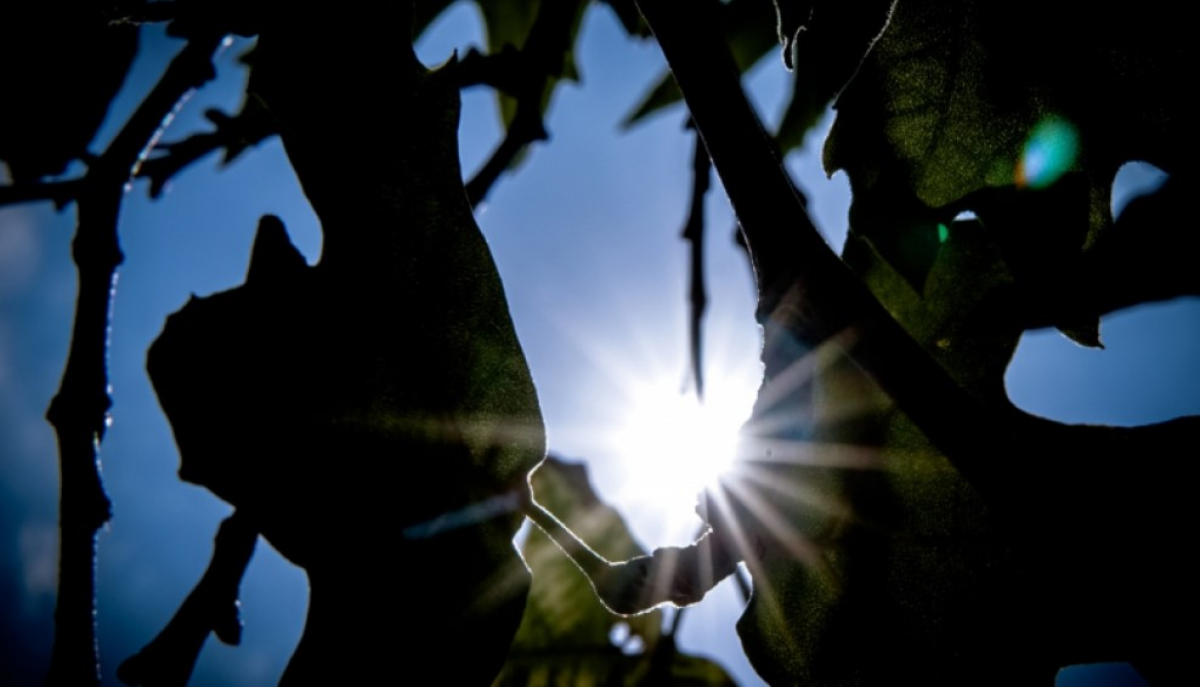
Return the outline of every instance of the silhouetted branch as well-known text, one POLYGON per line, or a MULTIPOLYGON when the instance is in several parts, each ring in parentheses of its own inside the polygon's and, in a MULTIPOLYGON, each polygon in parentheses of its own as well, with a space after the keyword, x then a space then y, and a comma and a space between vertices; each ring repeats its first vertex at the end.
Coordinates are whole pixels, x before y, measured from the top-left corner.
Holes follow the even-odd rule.
POLYGON ((95 633, 95 533, 111 517, 111 505, 103 487, 98 467, 98 448, 106 426, 110 402, 106 363, 112 290, 116 270, 122 259, 116 227, 124 190, 141 155, 181 96, 215 76, 210 58, 221 40, 219 35, 188 43, 105 151, 90 167, 77 192, 78 224, 72 251, 80 277, 71 345, 60 388, 47 411, 47 418, 56 431, 59 446, 61 487, 60 506, 61 543, 56 633, 47 683, 53 684, 96 684, 99 680, 95 633))
POLYGON ((159 0, 155 1, 135 1, 115 3, 104 12, 111 24, 132 24, 139 25, 147 23, 159 23, 169 21, 177 17, 179 2, 159 0))
POLYGON ((758 321, 766 328, 768 339, 763 355, 768 379, 793 362, 785 350, 772 346, 772 332, 786 331, 811 350, 843 331, 854 329, 857 343, 850 354, 905 410, 976 487, 997 503, 1013 497, 1021 467, 1010 460, 997 463, 980 454, 977 437, 1003 435, 994 415, 985 411, 946 374, 884 309, 864 285, 831 250, 814 227, 781 164, 774 143, 760 125, 741 87, 738 72, 711 23, 698 17, 707 5, 669 0, 643 0, 638 4, 658 39, 737 214, 751 254, 759 287, 758 321))
POLYGON ((480 170, 473 176, 465 186, 468 198, 472 206, 476 206, 484 200, 487 194, 503 172, 510 166, 524 148, 531 143, 548 138, 539 113, 521 104, 526 101, 520 100, 518 105, 517 112, 500 144, 480 170))
POLYGON ((498 53, 485 54, 472 47, 460 60, 457 73, 460 87, 464 88, 480 85, 487 86, 517 98, 521 92, 527 69, 525 55, 510 45, 505 45, 498 53))
POLYGON ((211 561, 203 576, 164 629, 139 652, 122 663, 118 670, 118 678, 127 684, 151 687, 185 686, 190 678, 199 654, 211 631, 225 644, 238 645, 241 639, 242 627, 239 611, 239 591, 241 582, 254 550, 259 532, 236 510, 233 515, 223 521, 216 536, 211 561))
MULTIPOLYGON (((551 84, 563 73, 565 56, 570 48, 571 28, 579 9, 581 0, 541 3, 533 28, 524 45, 516 56, 504 56, 506 51, 501 53, 503 62, 497 65, 496 71, 503 67, 514 74, 512 83, 497 77, 491 82, 505 92, 510 92, 516 100, 516 110, 503 140, 486 163, 466 185, 468 199, 473 206, 481 203, 501 174, 508 169, 525 147, 534 142, 548 138, 542 119, 543 101, 551 84)), ((486 74, 481 69, 482 62, 476 62, 467 74, 473 78, 483 78, 486 74)))
POLYGON ((256 146, 268 138, 278 133, 273 119, 257 99, 247 98, 241 110, 233 118, 217 110, 207 110, 204 116, 217 127, 214 131, 195 134, 180 141, 159 145, 162 154, 144 161, 137 175, 151 180, 150 195, 158 198, 170 180, 185 168, 216 150, 224 149, 222 164, 229 164, 247 149, 256 146))
MULTIPOLYGON (((698 399, 703 397, 704 384, 703 377, 702 324, 707 305, 707 296, 705 284, 704 249, 705 222, 704 213, 704 200, 710 185, 710 161, 700 136, 696 131, 692 166, 693 178, 689 211, 681 237, 691 243, 690 278, 690 325, 689 330, 693 373, 698 399)), ((694 126, 689 122, 689 128, 694 130, 694 126)))
POLYGON ((50 181, 31 184, 21 184, 10 186, 0 186, 0 206, 47 200, 52 201, 59 210, 77 198, 83 185, 83 178, 58 181, 50 181))
MULTIPOLYGON (((160 154, 145 161, 137 176, 151 180, 150 195, 157 198, 172 179, 187 167, 214 152, 224 150, 223 165, 231 162, 243 152, 278 134, 275 121, 256 99, 248 98, 240 111, 231 117, 217 110, 209 110, 204 114, 217 128, 213 131, 195 134, 183 140, 159 145, 160 154)), ((484 85, 518 98, 526 91, 538 90, 535 105, 540 106, 540 96, 547 79, 529 64, 532 59, 524 53, 507 46, 500 53, 485 56, 472 48, 460 61, 457 72, 461 88, 484 85), (537 89, 528 84, 533 79, 537 89)), ((502 143, 468 185, 468 195, 474 204, 481 201, 498 178, 529 143, 547 138, 538 108, 519 107, 517 115, 511 124, 502 143)), ((0 189, 0 205, 5 203, 4 189, 0 189)))
MULTIPOLYGON (((1200 432, 1200 418, 1190 417, 1138 428, 1065 425, 1029 415, 1009 405, 987 406, 968 394, 910 337, 821 239, 782 169, 773 145, 757 122, 726 49, 703 14, 707 4, 668 0, 640 0, 638 4, 660 43, 737 214, 754 262, 760 292, 757 316, 765 328, 764 361, 768 380, 795 362, 796 343, 808 351, 844 332, 850 333, 847 353, 896 403, 1018 535, 1027 555, 1043 564, 1048 588, 1063 607, 1081 608, 1103 597, 1106 622, 1075 621, 1067 647, 1113 647, 1112 628, 1143 628, 1153 623, 1154 608, 1164 608, 1188 583, 1177 570, 1182 563, 1180 543, 1190 536, 1189 481, 1177 479, 1179 446, 1192 446, 1200 432), (1141 556, 1114 555, 1114 542, 1136 542, 1141 556), (1138 591, 1114 597, 1111 591, 1119 587, 1138 591)), ((1133 633, 1124 638, 1126 650, 1163 653, 1140 643, 1133 633)), ((725 525, 710 521, 716 533, 725 525)))

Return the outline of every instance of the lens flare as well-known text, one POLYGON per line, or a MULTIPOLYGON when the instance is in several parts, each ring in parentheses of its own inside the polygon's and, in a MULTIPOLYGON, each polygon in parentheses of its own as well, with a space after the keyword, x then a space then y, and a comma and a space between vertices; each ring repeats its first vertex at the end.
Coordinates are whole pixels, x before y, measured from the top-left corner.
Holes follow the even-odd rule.
POLYGON ((1079 139, 1077 130, 1071 123, 1059 117, 1051 116, 1043 119, 1033 128, 1025 145, 1023 153, 1016 170, 1016 182, 1018 186, 1039 189, 1047 187, 1056 181, 1073 166, 1079 151, 1079 139))

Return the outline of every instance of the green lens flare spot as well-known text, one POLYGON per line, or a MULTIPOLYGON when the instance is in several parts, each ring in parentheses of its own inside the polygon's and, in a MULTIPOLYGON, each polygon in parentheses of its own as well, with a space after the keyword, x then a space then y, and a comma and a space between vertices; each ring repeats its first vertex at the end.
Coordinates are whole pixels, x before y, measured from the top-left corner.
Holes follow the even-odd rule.
POLYGON ((938 239, 939 243, 944 243, 948 240, 949 236, 949 229, 947 225, 943 223, 939 223, 937 226, 937 231, 938 239))
POLYGON ((1079 139, 1077 130, 1071 123, 1059 117, 1051 116, 1043 119, 1033 128, 1027 141, 1016 171, 1016 182, 1018 186, 1040 189, 1047 187, 1055 182, 1074 165, 1079 149, 1079 139))

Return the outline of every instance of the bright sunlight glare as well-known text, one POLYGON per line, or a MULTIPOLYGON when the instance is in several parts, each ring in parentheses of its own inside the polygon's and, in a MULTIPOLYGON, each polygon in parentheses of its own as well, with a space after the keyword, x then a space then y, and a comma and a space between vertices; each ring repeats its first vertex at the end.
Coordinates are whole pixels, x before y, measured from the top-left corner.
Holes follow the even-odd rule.
POLYGON ((750 414, 756 389, 744 380, 732 376, 708 381, 708 392, 702 402, 693 392, 679 389, 678 380, 630 381, 626 414, 613 435, 614 451, 621 456, 633 478, 627 482, 627 498, 653 504, 667 521, 667 529, 675 535, 688 528, 681 536, 694 536, 701 522, 694 516, 698 493, 715 483, 718 476, 730 467, 735 456, 739 430, 750 414))

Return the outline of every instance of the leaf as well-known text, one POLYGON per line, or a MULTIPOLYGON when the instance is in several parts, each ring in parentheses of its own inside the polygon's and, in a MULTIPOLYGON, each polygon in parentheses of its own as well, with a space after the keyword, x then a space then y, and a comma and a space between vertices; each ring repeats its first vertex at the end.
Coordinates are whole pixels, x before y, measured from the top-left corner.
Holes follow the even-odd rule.
POLYGON ((84 158, 138 50, 138 28, 131 25, 111 26, 99 11, 64 11, 59 5, 41 3, 25 6, 9 5, 0 15, 0 63, 6 65, 5 106, 0 109, 0 159, 7 163, 14 182, 23 183, 61 174, 72 160, 84 158))
POLYGON ((1082 342, 1095 344, 1098 313, 1089 306, 1078 272, 1083 251, 1111 227, 1107 193, 1117 168, 1127 160, 1144 159, 1169 170, 1181 166, 1180 151, 1194 147, 1195 133, 1175 82, 1175 66, 1183 62, 1184 21, 1168 6, 1155 3, 1126 12, 1076 10, 1073 6, 1039 3, 942 2, 911 0, 897 4, 888 28, 837 103, 838 116, 826 147, 826 171, 846 170, 853 189, 852 225, 919 289, 935 254, 932 232, 962 211, 972 210, 995 235, 1027 305, 1036 304, 1051 313, 1026 313, 1029 326, 1043 326, 1047 318, 1082 342), (1083 191, 1055 189, 1063 183, 1083 191))
POLYGON ((1195 256, 1200 255, 1200 238, 1190 221, 1192 174, 1178 173, 1172 175, 1153 193, 1133 199, 1118 217, 1112 229, 1084 250, 1081 282, 1087 284, 1087 294, 1094 299, 1094 311, 1102 313, 1155 300, 1163 300, 1186 295, 1200 295, 1200 272, 1194 265, 1195 256))
MULTIPOLYGON (((737 627, 753 667, 771 684, 1027 684, 1038 678, 1051 679, 1057 666, 1024 643, 1019 651, 1006 651, 1013 636, 1035 637, 1039 630, 1024 623, 1049 601, 1040 596, 1035 565, 1004 521, 988 509, 969 484, 853 362, 854 333, 798 357, 763 390, 748 429, 747 458, 731 475, 727 498, 748 538, 762 545, 762 555, 748 561, 754 580, 754 595, 737 627)), ((847 241, 846 258, 896 319, 968 390, 991 404, 1006 402, 1002 376, 1022 330, 981 315, 1013 285, 998 256, 999 249, 979 221, 954 222, 932 266, 924 293, 919 293, 866 242, 852 233, 847 241), (962 283, 963 274, 974 275, 969 288, 962 283)))
MULTIPOLYGON (((631 636, 637 636, 648 645, 653 645, 661 635, 662 612, 655 611, 630 618, 622 618, 607 611, 600 602, 586 577, 543 532, 536 529, 531 531, 524 549, 525 558, 533 571, 535 580, 527 615, 514 647, 546 647, 554 645, 611 646, 610 633, 617 623, 626 624, 631 636)), ((532 475, 531 482, 536 499, 600 555, 611 561, 621 561, 647 554, 634 539, 623 519, 617 511, 600 500, 590 484, 586 464, 565 462, 550 455, 532 475)))
MULTIPOLYGON (((614 616, 600 603, 590 581, 540 529, 531 528, 522 552, 534 575, 526 612, 497 685, 580 684, 631 685, 733 685, 732 679, 714 662, 678 652, 671 637, 662 633, 663 614, 657 610, 631 617, 614 616), (614 633, 620 633, 620 645, 614 643, 614 633)), ((536 498, 607 560, 619 561, 646 554, 636 542, 618 512, 598 499, 589 481, 586 466, 549 457, 530 477, 536 498)))
POLYGON ((262 31, 250 89, 274 116, 298 177, 322 224, 325 245, 320 263, 309 268, 291 246, 279 220, 263 218, 245 285, 190 303, 171 318, 149 353, 148 369, 181 451, 181 475, 236 505, 281 553, 307 570, 312 591, 305 633, 283 679, 326 683, 371 682, 411 661, 439 661, 447 683, 483 684, 498 672, 524 608, 529 575, 510 541, 523 519, 518 506, 528 473, 544 456, 544 432, 533 383, 510 319, 500 278, 466 201, 457 154, 458 88, 453 65, 427 73, 395 30, 409 19, 391 5, 348 16, 296 9, 262 31), (365 132, 360 113, 369 111, 380 126, 365 132), (461 660, 463 646, 472 647, 472 660, 461 660))
POLYGON ((831 100, 844 88, 887 25, 894 0, 876 0, 853 2, 794 0, 775 0, 780 40, 783 44, 783 60, 794 73, 792 93, 776 135, 781 151, 786 153, 803 145, 805 136, 824 114, 831 100))
POLYGON ((1014 278, 1000 258, 1001 251, 993 237, 978 220, 964 220, 950 223, 945 229, 946 237, 937 254, 922 293, 913 291, 904 278, 869 244, 853 233, 847 240, 844 259, 863 279, 880 301, 905 328, 963 388, 991 403, 1005 403, 1004 375, 1022 331, 1021 323, 1005 314, 1013 296, 1014 278), (970 275, 970 288, 964 288, 964 275, 970 275))

